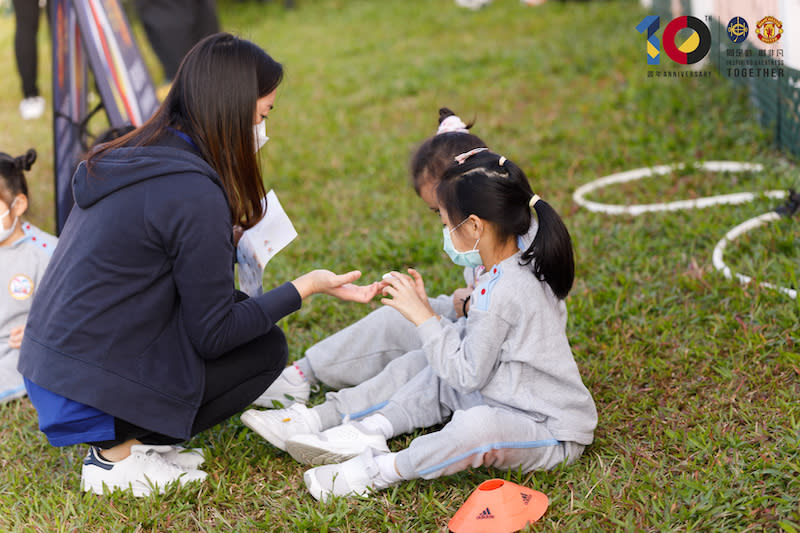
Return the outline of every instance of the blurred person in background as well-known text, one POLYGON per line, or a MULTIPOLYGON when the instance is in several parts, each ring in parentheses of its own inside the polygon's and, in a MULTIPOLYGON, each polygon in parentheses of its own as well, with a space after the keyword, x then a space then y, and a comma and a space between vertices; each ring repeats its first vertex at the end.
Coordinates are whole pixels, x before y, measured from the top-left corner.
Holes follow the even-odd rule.
POLYGON ((22 83, 23 98, 19 105, 20 114, 24 120, 31 120, 41 117, 45 110, 45 99, 40 95, 37 82, 38 66, 38 55, 37 38, 41 6, 39 0, 13 0, 13 7, 16 25, 14 43, 15 56, 17 69, 22 83))
POLYGON ((183 58, 194 45, 205 37, 220 31, 215 0, 135 0, 134 5, 145 30, 149 42, 163 68, 164 74, 164 83, 158 91, 161 100, 165 96, 183 58))

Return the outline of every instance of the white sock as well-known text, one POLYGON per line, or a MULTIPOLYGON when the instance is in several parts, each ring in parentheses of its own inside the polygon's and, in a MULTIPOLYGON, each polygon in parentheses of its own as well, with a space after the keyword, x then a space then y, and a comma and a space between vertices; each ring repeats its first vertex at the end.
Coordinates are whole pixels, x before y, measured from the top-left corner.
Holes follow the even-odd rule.
POLYGON ((304 383, 307 379, 304 374, 295 363, 293 365, 286 367, 282 372, 282 376, 293 385, 304 383))
POLYGON ((403 480, 397 471, 395 465, 395 458, 398 453, 386 453, 384 454, 376 455, 375 460, 378 466, 381 479, 386 485, 387 487, 403 480))
POLYGON ((388 439, 394 436, 394 430, 392 424, 384 415, 379 413, 368 416, 359 422, 366 428, 374 432, 378 432, 384 436, 384 438, 388 439))

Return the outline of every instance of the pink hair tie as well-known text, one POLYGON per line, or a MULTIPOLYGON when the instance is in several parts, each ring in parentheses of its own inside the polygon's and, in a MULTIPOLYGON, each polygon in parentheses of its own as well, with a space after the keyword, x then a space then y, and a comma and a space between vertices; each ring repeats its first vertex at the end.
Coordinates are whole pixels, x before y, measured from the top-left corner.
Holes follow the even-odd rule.
POLYGON ((453 132, 470 133, 465 123, 457 116, 451 115, 446 118, 440 123, 436 133, 437 135, 444 133, 453 132))
POLYGON ((485 147, 479 147, 481 148, 476 148, 458 155, 453 158, 459 165, 464 163, 467 159, 474 155, 483 151, 487 151, 489 149, 485 147))

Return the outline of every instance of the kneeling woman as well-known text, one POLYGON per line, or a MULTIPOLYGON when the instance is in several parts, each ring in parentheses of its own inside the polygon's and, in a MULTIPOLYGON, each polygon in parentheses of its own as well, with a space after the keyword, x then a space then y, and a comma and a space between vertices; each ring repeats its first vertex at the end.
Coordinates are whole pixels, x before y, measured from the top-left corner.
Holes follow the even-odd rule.
POLYGON ((315 293, 326 293, 345 300, 368 301, 378 292, 377 284, 361 287, 352 284, 361 274, 356 271, 341 275, 318 269, 252 299, 234 290, 234 224, 248 229, 263 217, 261 200, 265 192, 257 156, 264 125, 283 75, 283 67, 255 44, 224 33, 205 38, 188 53, 164 102, 147 124, 95 150, 76 172, 73 184, 75 204, 30 310, 19 365, 31 400, 38 411, 40 428, 55 447, 83 443, 91 445, 82 469, 82 489, 89 491, 131 487, 135 495, 146 495, 171 483, 202 480, 202 450, 185 450, 175 445, 243 410, 281 373, 289 356, 285 337, 275 323, 300 308, 303 299, 315 293))

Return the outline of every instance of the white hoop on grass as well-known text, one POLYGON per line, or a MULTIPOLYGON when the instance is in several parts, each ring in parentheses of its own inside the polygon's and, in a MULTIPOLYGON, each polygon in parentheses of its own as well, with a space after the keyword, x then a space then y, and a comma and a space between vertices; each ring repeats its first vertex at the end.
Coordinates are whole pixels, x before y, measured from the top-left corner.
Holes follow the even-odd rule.
MULTIPOLYGON (((609 175, 580 186, 573 192, 573 200, 579 205, 593 212, 612 214, 628 214, 634 216, 652 212, 663 212, 687 209, 704 208, 716 205, 729 205, 745 203, 760 197, 782 199, 787 197, 787 192, 775 190, 757 193, 751 192, 736 193, 669 202, 636 205, 608 204, 589 201, 585 197, 588 193, 608 186, 667 174, 673 171, 685 168, 685 164, 677 164, 641 168, 609 175)), ((751 283, 752 278, 732 271, 724 262, 723 253, 726 245, 744 233, 780 218, 779 213, 769 212, 738 225, 727 233, 715 246, 712 256, 713 266, 729 279, 735 277, 743 284, 751 283)), ((764 170, 762 165, 732 161, 707 161, 692 166, 710 172, 739 172, 764 170)), ((780 291, 795 299, 798 291, 761 281, 761 286, 780 291)))

